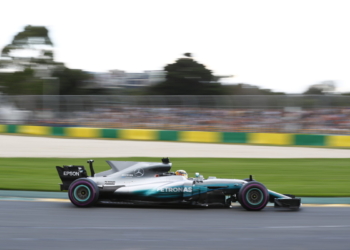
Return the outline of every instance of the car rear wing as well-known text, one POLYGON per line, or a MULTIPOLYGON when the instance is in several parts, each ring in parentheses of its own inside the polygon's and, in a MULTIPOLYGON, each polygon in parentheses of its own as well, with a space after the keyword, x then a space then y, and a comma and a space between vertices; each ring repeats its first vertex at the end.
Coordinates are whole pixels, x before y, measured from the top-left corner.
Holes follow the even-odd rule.
POLYGON ((60 189, 61 191, 66 190, 68 190, 70 184, 75 180, 81 178, 88 177, 87 173, 84 167, 85 166, 81 166, 69 165, 71 166, 67 166, 59 167, 61 166, 56 166, 57 171, 61 180, 62 180, 62 184, 60 184, 60 189))
MULTIPOLYGON (((86 171, 84 166, 72 165, 67 165, 69 166, 64 165, 63 167, 57 166, 56 167, 58 173, 61 180, 62 180, 62 184, 60 184, 60 189, 61 191, 66 190, 68 190, 70 184, 75 180, 81 178, 88 177, 87 171, 86 171)), ((93 164, 94 160, 88 160, 87 163, 89 163, 90 170, 91 174, 91 178, 95 176, 95 172, 93 166, 93 164)))

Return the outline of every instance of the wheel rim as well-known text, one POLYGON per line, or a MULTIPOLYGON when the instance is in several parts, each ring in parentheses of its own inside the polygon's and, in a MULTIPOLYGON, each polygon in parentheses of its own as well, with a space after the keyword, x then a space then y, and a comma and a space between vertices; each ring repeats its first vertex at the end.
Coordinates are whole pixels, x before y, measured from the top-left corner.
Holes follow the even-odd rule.
POLYGON ((261 190, 257 188, 251 188, 253 189, 249 189, 246 195, 246 200, 247 200, 249 204, 254 205, 259 205, 263 200, 263 196, 264 196, 261 190))
POLYGON ((86 201, 90 198, 91 194, 90 189, 85 185, 78 185, 74 190, 74 197, 77 201, 81 202, 85 202, 86 201))

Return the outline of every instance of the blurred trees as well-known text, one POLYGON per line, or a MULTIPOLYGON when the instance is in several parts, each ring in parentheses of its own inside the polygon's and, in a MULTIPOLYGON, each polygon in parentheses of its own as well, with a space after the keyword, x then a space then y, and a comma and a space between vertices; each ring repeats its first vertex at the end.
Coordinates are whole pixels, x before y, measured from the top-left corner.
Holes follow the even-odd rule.
POLYGON ((1 50, 0 69, 5 69, 10 72, 4 73, 0 73, 0 92, 11 95, 23 95, 60 94, 69 95, 91 93, 83 88, 87 80, 91 79, 91 75, 81 70, 66 68, 63 63, 54 61, 53 43, 49 36, 49 30, 43 26, 32 26, 28 25, 20 32, 15 35, 11 43, 7 45, 1 50))
POLYGON ((55 64, 54 60, 53 48, 53 44, 49 36, 49 32, 47 28, 43 26, 31 26, 29 25, 24 28, 24 30, 16 34, 13 39, 12 42, 4 47, 1 52, 1 56, 7 58, 13 59, 11 60, 3 61, 2 65, 4 66, 5 62, 12 66, 30 67, 39 64, 55 64))
POLYGON ((62 95, 75 95, 92 94, 96 94, 84 88, 87 82, 93 78, 91 75, 84 71, 77 69, 72 69, 65 67, 54 71, 52 75, 53 77, 57 77, 59 81, 59 89, 60 87, 59 94, 62 95))
POLYGON ((145 94, 170 95, 282 95, 285 93, 273 92, 268 89, 263 89, 247 84, 224 85, 220 84, 219 79, 223 77, 213 75, 211 70, 208 69, 203 65, 192 59, 190 53, 185 53, 185 58, 178 59, 175 63, 166 65, 164 69, 166 72, 166 81, 150 87, 146 88, 145 94))
POLYGON ((336 89, 336 85, 335 81, 329 80, 327 81, 323 81, 317 84, 312 85, 302 94, 309 95, 321 95, 329 93, 334 93, 336 89))
POLYGON ((0 91, 6 94, 13 95, 38 95, 42 94, 43 90, 43 85, 42 80, 35 77, 34 74, 34 70, 28 68, 23 71, 21 71, 10 73, 0 73, 0 91))
POLYGON ((285 95, 285 93, 281 92, 274 92, 269 89, 260 89, 259 87, 247 84, 239 83, 241 84, 229 85, 225 85, 223 86, 225 93, 225 94, 230 95, 285 95))
POLYGON ((35 71, 30 68, 26 68, 25 70, 8 73, 0 73, 0 92, 10 95, 40 95, 44 94, 49 95, 55 95, 59 94, 64 95, 73 95, 96 94, 96 92, 89 89, 85 89, 86 82, 92 79, 92 76, 86 72, 78 69, 70 69, 65 67, 53 71, 52 77, 45 77, 41 78, 35 76, 35 71), (44 87, 44 84, 57 85, 57 86, 44 87))
POLYGON ((217 95, 224 94, 223 89, 221 85, 218 81, 218 78, 213 75, 211 70, 207 69, 204 65, 199 63, 191 58, 191 53, 185 53, 186 58, 182 58, 178 59, 175 63, 169 64, 163 68, 166 72, 166 80, 163 82, 150 87, 146 91, 147 94, 164 95, 217 95))
MULTIPOLYGON (((175 62, 165 66, 166 76, 165 81, 148 87, 140 88, 109 89, 98 83, 94 79, 93 75, 81 70, 68 68, 62 63, 54 61, 53 43, 49 35, 49 30, 43 26, 32 26, 28 25, 14 36, 10 44, 6 45, 1 51, 0 64, 1 69, 10 73, 0 73, 0 92, 11 95, 21 95, 26 94, 33 95, 50 94, 73 95, 96 94, 120 94, 131 95, 140 94, 163 95, 280 95, 285 93, 275 92, 268 89, 264 89, 248 84, 222 85, 219 81, 222 77, 213 75, 213 72, 202 64, 193 59, 191 53, 185 53, 183 58, 179 58, 175 62)), ((310 95, 319 95, 327 93, 334 93, 335 89, 335 82, 331 81, 325 81, 318 84, 311 85, 303 94, 310 95)))
POLYGON ((310 86, 312 87, 310 87, 302 94, 307 95, 322 95, 324 94, 322 89, 317 88, 310 86))

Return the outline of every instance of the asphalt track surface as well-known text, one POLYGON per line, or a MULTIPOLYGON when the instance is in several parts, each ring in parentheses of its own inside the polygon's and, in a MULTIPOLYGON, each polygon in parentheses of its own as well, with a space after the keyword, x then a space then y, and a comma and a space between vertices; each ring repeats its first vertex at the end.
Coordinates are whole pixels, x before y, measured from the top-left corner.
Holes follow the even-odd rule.
POLYGON ((116 249, 120 250, 153 249, 264 249, 268 250, 279 249, 318 249, 336 250, 341 249, 349 249, 350 243, 350 207, 325 208, 321 207, 303 207, 299 211, 283 210, 276 210, 272 207, 267 207, 259 212, 249 212, 237 206, 230 209, 200 208, 160 208, 101 206, 89 208, 76 208, 71 203, 63 202, 38 202, 0 201, 0 250, 12 250, 19 249, 34 250, 50 249, 54 250, 71 249, 79 250, 96 249, 116 249))
POLYGON ((350 149, 345 149, 312 148, 294 147, 260 146, 246 145, 198 143, 166 142, 156 141, 136 141, 114 140, 54 138, 7 135, 0 135, 0 157, 69 157, 73 158, 84 157, 131 157, 135 156, 142 157, 210 157, 233 158, 350 158, 350 149))

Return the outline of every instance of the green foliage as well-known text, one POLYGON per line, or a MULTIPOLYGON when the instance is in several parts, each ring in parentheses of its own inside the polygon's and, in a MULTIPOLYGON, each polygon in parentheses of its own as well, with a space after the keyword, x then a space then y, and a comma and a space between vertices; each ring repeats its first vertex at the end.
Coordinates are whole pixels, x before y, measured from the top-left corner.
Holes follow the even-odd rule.
MULTIPOLYGON (((217 95, 224 94, 221 84, 216 81, 217 79, 213 76, 212 71, 208 69, 203 65, 188 57, 189 58, 182 58, 178 59, 175 63, 167 65, 164 69, 167 73, 166 77, 166 81, 153 86, 148 89, 148 94, 171 95, 217 95)), ((186 53, 186 56, 190 56, 190 53, 186 53)))
POLYGON ((25 27, 24 31, 18 33, 14 38, 12 42, 12 44, 22 45, 23 44, 28 44, 28 38, 34 37, 39 38, 39 37, 44 39, 45 41, 44 45, 45 44, 50 45, 54 45, 49 37, 49 32, 46 27, 42 26, 33 26, 29 25, 25 27))
POLYGON ((8 45, 6 46, 2 49, 1 55, 3 56, 7 56, 9 52, 13 49, 15 48, 11 45, 8 45))
POLYGON ((255 86, 253 86, 246 84, 237 84, 233 85, 229 85, 223 86, 224 89, 226 94, 233 95, 285 95, 285 93, 279 92, 272 92, 271 90, 267 89, 261 89, 255 86))
POLYGON ((11 73, 0 73, 0 80, 1 92, 10 95, 41 95, 43 87, 43 81, 40 79, 34 77, 34 71, 31 69, 26 69, 22 71, 11 73))
MULTIPOLYGON (((1 52, 2 57, 15 58, 11 52, 25 50, 34 50, 33 45, 44 45, 53 46, 52 42, 49 36, 49 32, 47 28, 42 26, 31 26, 29 25, 24 28, 24 31, 19 32, 14 37, 11 44, 6 45, 1 52)), ((35 58, 30 57, 24 58, 16 58, 16 60, 3 61, 3 64, 6 64, 12 67, 14 63, 16 66, 25 67, 31 67, 36 65, 45 64, 54 64, 53 59, 54 55, 50 48, 40 49, 41 56, 45 56, 49 58, 35 58)))
POLYGON ((302 94, 307 95, 322 95, 324 94, 322 90, 318 88, 312 87, 310 87, 310 88, 302 94))
MULTIPOLYGON (((299 196, 337 196, 350 197, 350 191, 348 187, 348 177, 350 174, 349 159, 267 159, 203 158, 171 158, 173 165, 172 171, 179 169, 183 169, 187 171, 192 178, 195 172, 202 174, 205 178, 209 176, 215 176, 219 178, 230 178, 243 179, 252 174, 254 179, 263 183, 270 189, 280 193, 287 193, 299 196)), ((70 165, 85 165, 87 168, 86 159, 78 158, 1 158, 1 162, 0 189, 29 190, 59 191, 59 186, 56 184, 61 183, 56 170, 54 166, 70 165)), ((132 157, 134 158, 110 158, 107 160, 134 161, 141 161, 160 162, 160 158, 132 157)), ((109 168, 104 158, 95 158, 95 172, 99 172, 110 169, 109 168)))
POLYGON ((85 94, 85 90, 83 89, 82 89, 87 81, 92 79, 92 76, 86 72, 78 69, 70 69, 66 67, 64 67, 53 72, 53 77, 58 77, 60 86, 60 94, 63 95, 76 95, 85 94))
MULTIPOLYGON (((50 69, 55 68, 55 70, 52 74, 53 77, 58 77, 60 89, 60 94, 65 95, 92 94, 82 88, 87 80, 91 79, 91 75, 79 69, 71 69, 64 67, 64 63, 54 62, 54 53, 48 48, 40 50, 41 55, 47 57, 26 58, 22 61, 20 60, 2 61, 0 67, 5 68, 8 64, 10 68, 14 64, 20 68, 29 67, 35 69, 44 66, 50 69)), ((20 95, 24 94, 37 95, 43 94, 43 84, 49 84, 46 79, 42 79, 39 75, 36 79, 33 69, 26 69, 22 72, 6 73, 0 75, 0 88, 3 93, 11 95, 20 95)), ((31 45, 39 44, 54 45, 49 37, 49 32, 47 28, 43 26, 32 26, 28 25, 13 38, 12 44, 6 46, 2 51, 3 55, 11 56, 9 54, 12 50, 31 49, 31 45)), ((57 89, 56 91, 44 94, 57 94, 57 89)), ((50 74, 49 69, 47 74, 50 74)))
POLYGON ((54 56, 52 51, 44 51, 43 55, 46 56, 51 57, 53 59, 54 56))
MULTIPOLYGON (((35 77, 34 74, 34 70, 28 68, 23 71, 21 71, 10 73, 0 73, 0 89, 4 94, 13 95, 42 95, 44 87, 43 85, 47 80, 35 77)), ((57 77, 59 82, 60 94, 65 95, 74 95, 89 94, 93 94, 82 88, 87 80, 91 80, 92 76, 84 71, 76 69, 71 69, 64 67, 60 70, 58 69, 53 73, 53 77, 57 77)), ((52 94, 56 95, 58 93, 55 91, 53 92, 44 94, 52 94)))

